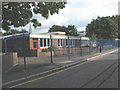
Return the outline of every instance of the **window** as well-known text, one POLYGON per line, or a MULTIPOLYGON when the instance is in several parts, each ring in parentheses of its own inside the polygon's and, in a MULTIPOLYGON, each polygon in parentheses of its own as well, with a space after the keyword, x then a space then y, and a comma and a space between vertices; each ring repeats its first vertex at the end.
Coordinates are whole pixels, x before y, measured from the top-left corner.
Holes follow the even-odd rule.
MULTIPOLYGON (((75 43, 73 42, 75 42, 72 38, 70 41, 70 46, 74 46, 75 43)), ((69 43, 67 38, 66 41, 66 46, 68 46, 68 42, 69 43)))
POLYGON ((72 44, 70 45, 74 46, 74 40, 72 40, 72 44))
POLYGON ((68 44, 68 40, 66 38, 66 47, 68 44))
POLYGON ((44 47, 46 47, 46 39, 44 39, 44 47))
POLYGON ((40 47, 44 46, 42 45, 43 43, 42 44, 42 39, 40 39, 40 47))
POLYGON ((63 40, 62 39, 58 39, 58 46, 63 46, 63 41, 62 43, 63 40))
POLYGON ((49 39, 47 40, 48 46, 50 46, 49 39))
POLYGON ((58 46, 60 46, 60 39, 58 39, 58 46))
POLYGON ((37 38, 33 38, 33 40, 39 40, 37 38))
POLYGON ((34 42, 34 48, 38 48, 36 46, 36 42, 34 42))
POLYGON ((72 47, 72 40, 70 40, 70 44, 72 47))
POLYGON ((61 38, 61 46, 63 46, 63 40, 61 38))
POLYGON ((40 47, 46 47, 46 49, 49 45, 50 47, 50 39, 43 38, 45 39, 40 38, 40 47))

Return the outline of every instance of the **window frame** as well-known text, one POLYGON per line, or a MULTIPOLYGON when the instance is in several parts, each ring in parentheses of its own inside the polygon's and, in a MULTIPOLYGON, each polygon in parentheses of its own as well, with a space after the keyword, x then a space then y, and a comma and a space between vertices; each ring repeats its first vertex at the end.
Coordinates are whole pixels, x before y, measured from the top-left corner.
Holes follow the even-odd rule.
POLYGON ((58 47, 63 47, 63 39, 58 39, 58 47))
POLYGON ((47 38, 40 38, 40 48, 48 48, 50 46, 50 39, 47 38), (49 44, 48 44, 48 41, 49 41, 49 44), (42 45, 41 45, 41 42, 42 42, 42 45), (42 40, 42 41, 41 41, 42 40))
POLYGON ((33 43, 33 48, 36 49, 37 48, 37 42, 35 40, 33 43), (36 47, 34 47, 35 45, 36 47))

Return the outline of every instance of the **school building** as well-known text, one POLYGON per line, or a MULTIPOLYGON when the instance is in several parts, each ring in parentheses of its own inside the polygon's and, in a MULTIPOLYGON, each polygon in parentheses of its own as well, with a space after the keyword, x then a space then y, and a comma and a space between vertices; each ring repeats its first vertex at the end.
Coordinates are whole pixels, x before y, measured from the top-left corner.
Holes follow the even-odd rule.
MULTIPOLYGON (((66 48, 68 48, 68 36, 64 34, 66 33, 64 32, 51 32, 53 33, 48 33, 32 34, 27 34, 29 33, 21 34, 17 34, 5 36, 2 39, 2 51, 6 53, 9 52, 17 52, 18 54, 18 56, 24 56, 25 53, 27 57, 28 56, 41 56, 46 55, 44 56, 49 56, 50 52, 46 53, 43 49, 47 49, 51 47, 51 36, 52 38, 52 46, 58 48, 58 50, 62 50, 66 48)), ((78 36, 71 36, 69 37, 70 41, 70 47, 72 48, 79 47, 80 45, 80 37, 78 36)), ((89 38, 87 37, 81 37, 82 42, 82 46, 88 45, 89 38)))

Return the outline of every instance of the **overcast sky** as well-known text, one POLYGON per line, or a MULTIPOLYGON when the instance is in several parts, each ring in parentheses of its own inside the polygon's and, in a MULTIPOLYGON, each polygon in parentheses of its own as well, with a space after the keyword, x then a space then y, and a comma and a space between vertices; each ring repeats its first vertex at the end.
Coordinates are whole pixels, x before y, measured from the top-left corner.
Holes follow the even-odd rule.
MULTIPOLYGON (((55 14, 51 16, 50 15, 48 19, 46 19, 42 17, 40 16, 42 15, 34 15, 34 17, 38 19, 39 22, 41 22, 42 26, 35 29, 32 26, 33 32, 34 33, 38 33, 47 32, 49 28, 53 25, 66 25, 64 26, 70 25, 74 25, 76 26, 78 31, 85 31, 85 29, 86 25, 92 21, 92 19, 96 19, 99 15, 100 17, 104 16, 108 16, 117 15, 118 13, 118 1, 120 0, 67 0, 67 3, 64 9, 60 9, 59 12, 59 14, 55 14)), ((29 25, 26 25, 25 29, 27 30, 29 29, 29 25)))

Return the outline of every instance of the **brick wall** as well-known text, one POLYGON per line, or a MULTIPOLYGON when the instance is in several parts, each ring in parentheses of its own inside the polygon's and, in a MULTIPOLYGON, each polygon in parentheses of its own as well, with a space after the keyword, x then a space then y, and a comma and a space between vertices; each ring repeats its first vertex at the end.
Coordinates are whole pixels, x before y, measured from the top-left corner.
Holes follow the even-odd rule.
POLYGON ((39 40, 33 40, 33 38, 30 38, 30 49, 36 50, 37 49, 41 46, 39 45, 37 44, 41 41, 39 40), (34 48, 34 42, 36 42, 36 48, 34 48))
POLYGON ((54 47, 58 47, 58 39, 53 39, 53 45, 54 47))
MULTIPOLYGON (((39 56, 51 56, 51 52, 41 52, 40 51, 39 56)), ((54 52, 52 52, 53 57, 54 56, 54 52)))
POLYGON ((30 49, 33 49, 33 40, 34 39, 30 38, 30 49))

